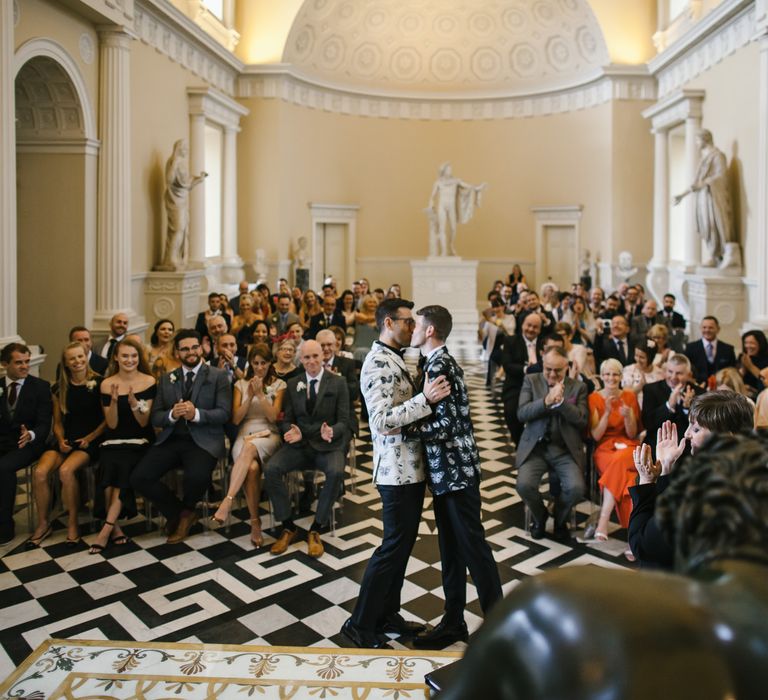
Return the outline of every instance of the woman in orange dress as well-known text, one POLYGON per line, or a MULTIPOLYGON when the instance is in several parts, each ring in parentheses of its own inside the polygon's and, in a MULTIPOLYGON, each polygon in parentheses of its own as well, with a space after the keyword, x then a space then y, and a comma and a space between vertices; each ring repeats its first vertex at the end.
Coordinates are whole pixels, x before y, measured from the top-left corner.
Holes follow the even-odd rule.
POLYGON ((618 360, 608 359, 601 364, 600 373, 604 388, 591 394, 588 399, 590 416, 590 433, 596 444, 594 455, 594 465, 600 475, 599 483, 602 491, 602 503, 595 538, 599 540, 606 540, 611 512, 615 508, 620 524, 624 529, 628 526, 632 505, 628 487, 634 485, 637 474, 633 460, 633 449, 641 443, 636 438, 640 431, 640 410, 635 394, 630 390, 622 390, 620 386, 623 368, 618 360))

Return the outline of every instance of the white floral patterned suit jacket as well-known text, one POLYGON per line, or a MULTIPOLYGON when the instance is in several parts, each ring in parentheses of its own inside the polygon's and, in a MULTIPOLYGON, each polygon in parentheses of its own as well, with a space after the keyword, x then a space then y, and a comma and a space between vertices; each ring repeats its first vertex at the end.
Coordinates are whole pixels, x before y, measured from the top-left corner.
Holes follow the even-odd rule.
POLYGON ((360 389, 364 397, 369 415, 369 423, 374 453, 374 482, 378 485, 402 485, 422 482, 426 478, 422 442, 417 439, 405 439, 402 433, 391 435, 383 434, 407 425, 430 415, 432 411, 423 393, 416 393, 415 385, 400 354, 393 349, 376 340, 364 362, 360 377, 360 389))

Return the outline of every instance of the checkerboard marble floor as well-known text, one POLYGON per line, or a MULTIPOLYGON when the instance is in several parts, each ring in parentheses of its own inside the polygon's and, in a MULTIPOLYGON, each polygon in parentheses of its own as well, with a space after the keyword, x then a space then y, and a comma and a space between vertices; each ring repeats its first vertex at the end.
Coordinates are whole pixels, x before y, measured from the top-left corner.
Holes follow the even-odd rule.
MULTIPOLYGON (((380 500, 371 482, 372 454, 369 434, 364 423, 357 444, 357 472, 346 476, 347 488, 334 535, 323 535, 326 552, 318 561, 307 557, 305 540, 296 542, 285 555, 274 557, 267 551, 272 538, 266 537, 266 548, 256 551, 250 543, 246 509, 236 510, 229 527, 196 525, 186 542, 168 546, 156 527, 149 531, 141 515, 124 528, 133 540, 127 545, 110 547, 97 556, 88 555, 89 534, 76 551, 64 546, 66 531, 62 522, 41 547, 27 552, 21 537, 0 551, 0 679, 6 676, 47 638, 325 647, 346 646, 338 630, 353 608, 367 560, 381 539, 380 500)), ((624 567, 625 532, 615 529, 607 542, 579 542, 567 546, 547 538, 534 542, 524 530, 524 508, 515 491, 514 449, 509 444, 499 400, 485 386, 483 365, 467 361, 465 367, 476 437, 483 462, 482 494, 484 523, 506 593, 524 578, 554 567, 589 564, 607 567, 624 567)), ((439 556, 433 512, 428 498, 402 593, 402 613, 407 618, 436 624, 443 609, 439 556)), ((481 623, 481 613, 474 587, 468 579, 467 623, 472 631, 481 623)), ((576 515, 581 525, 596 506, 582 502, 576 515)), ((262 502, 263 526, 269 527, 268 503, 262 502)), ((407 649, 407 642, 392 639, 394 649, 407 649)), ((309 526, 312 515, 296 520, 301 527, 309 526)), ((18 513, 19 526, 27 521, 24 512, 18 513)))

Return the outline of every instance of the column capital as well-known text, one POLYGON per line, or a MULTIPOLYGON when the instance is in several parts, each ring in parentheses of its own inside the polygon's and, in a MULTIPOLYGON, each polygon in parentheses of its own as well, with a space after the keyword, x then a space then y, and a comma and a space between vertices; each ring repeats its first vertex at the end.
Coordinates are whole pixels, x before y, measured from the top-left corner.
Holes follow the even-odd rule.
POLYGON ((129 50, 132 42, 138 37, 133 32, 126 28, 118 25, 100 25, 96 27, 101 45, 106 47, 124 49, 129 50))

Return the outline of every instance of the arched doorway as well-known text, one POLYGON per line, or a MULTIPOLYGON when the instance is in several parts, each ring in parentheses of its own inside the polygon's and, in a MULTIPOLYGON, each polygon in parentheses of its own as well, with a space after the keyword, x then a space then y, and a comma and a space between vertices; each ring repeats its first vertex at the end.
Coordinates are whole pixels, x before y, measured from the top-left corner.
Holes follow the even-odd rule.
POLYGON ((25 45, 18 51, 15 87, 17 189, 17 298, 18 332, 29 344, 42 346, 49 359, 40 368, 41 376, 52 380, 61 349, 67 341, 67 332, 71 326, 85 323, 92 318, 95 290, 97 143, 93 138, 93 123, 88 106, 84 104, 84 85, 75 65, 62 49, 51 42, 39 42, 38 46, 25 45))

